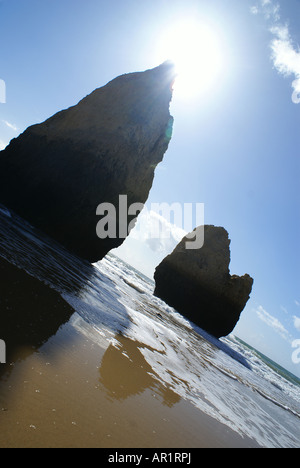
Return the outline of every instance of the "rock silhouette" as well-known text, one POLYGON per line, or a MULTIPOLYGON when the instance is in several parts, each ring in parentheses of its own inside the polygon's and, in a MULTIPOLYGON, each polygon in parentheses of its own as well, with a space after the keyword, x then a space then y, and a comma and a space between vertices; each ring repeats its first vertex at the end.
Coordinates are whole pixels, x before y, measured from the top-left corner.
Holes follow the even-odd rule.
POLYGON ((205 240, 202 248, 195 250, 186 250, 185 245, 187 241, 186 237, 182 240, 171 254, 165 258, 157 268, 154 276, 156 284, 155 295, 162 299, 169 305, 200 327, 218 338, 229 334, 234 329, 247 302, 253 286, 253 279, 247 274, 241 277, 235 275, 231 276, 229 271, 230 257, 230 240, 227 232, 224 228, 206 225, 204 229, 205 240))
MULTIPOLYGON (((167 62, 154 69, 120 76, 90 94, 75 106, 58 113, 43 123, 29 127, 22 135, 12 141, 8 147, 0 153, 0 202, 79 256, 93 262, 102 259, 108 251, 121 245, 126 237, 120 238, 118 224, 116 238, 100 239, 95 232, 99 219, 95 212, 99 204, 110 203, 116 207, 116 219, 118 220, 119 195, 128 195, 128 205, 138 202, 144 204, 148 197, 153 181, 155 168, 162 160, 171 138, 173 121, 169 109, 172 93, 172 84, 175 77, 173 65, 167 62)), ((137 215, 130 215, 127 226, 137 215)))

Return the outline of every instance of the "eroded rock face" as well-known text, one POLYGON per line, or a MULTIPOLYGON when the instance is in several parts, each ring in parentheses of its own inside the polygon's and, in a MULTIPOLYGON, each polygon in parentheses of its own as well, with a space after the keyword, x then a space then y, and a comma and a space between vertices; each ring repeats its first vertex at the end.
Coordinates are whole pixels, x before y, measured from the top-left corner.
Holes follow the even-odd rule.
MULTIPOLYGON (((153 182, 155 167, 161 162, 166 151, 171 137, 173 120, 169 112, 169 107, 172 96, 172 85, 175 76, 173 66, 168 62, 154 69, 120 76, 103 87, 96 90, 73 107, 60 112, 41 124, 30 127, 4 150, 0 154, 0 202, 58 241, 74 253, 92 262, 98 261, 105 256, 108 251, 120 245, 124 239, 99 239, 96 234, 96 228, 99 218, 96 214, 97 206, 102 203, 111 203, 118 209, 119 195, 128 195, 128 205, 135 203, 145 203, 153 182)), ((134 218, 130 217, 128 223, 134 218)))
POLYGON ((231 276, 229 271, 230 257, 230 242, 227 231, 223 228, 207 225, 204 229, 205 238, 203 248, 195 250, 186 250, 185 246, 187 241, 186 237, 180 242, 171 255, 165 258, 157 268, 154 276, 156 284, 155 295, 162 299, 168 304, 197 325, 211 334, 217 337, 225 336, 232 332, 238 321, 252 291, 253 279, 247 274, 241 277, 235 275, 231 276))

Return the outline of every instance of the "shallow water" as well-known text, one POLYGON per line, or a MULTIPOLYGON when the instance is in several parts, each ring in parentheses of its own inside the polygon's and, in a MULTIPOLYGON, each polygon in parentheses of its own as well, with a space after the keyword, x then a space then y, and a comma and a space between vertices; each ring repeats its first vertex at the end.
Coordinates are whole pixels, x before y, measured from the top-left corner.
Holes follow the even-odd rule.
POLYGON ((0 213, 0 270, 1 278, 0 301, 0 338, 5 339, 7 346, 7 366, 0 365, 0 446, 190 447, 207 446, 237 446, 298 447, 300 438, 300 407, 299 386, 285 379, 269 367, 253 352, 232 336, 218 341, 195 326, 153 295, 153 283, 117 258, 110 255, 96 265, 91 265, 73 256, 19 218, 2 209, 0 213))

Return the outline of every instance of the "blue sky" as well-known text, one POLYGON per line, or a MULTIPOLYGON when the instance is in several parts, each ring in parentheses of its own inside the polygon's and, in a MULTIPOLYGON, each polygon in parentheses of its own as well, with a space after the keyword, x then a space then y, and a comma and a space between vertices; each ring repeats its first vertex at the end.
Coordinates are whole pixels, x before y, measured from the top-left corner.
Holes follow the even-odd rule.
MULTIPOLYGON (((231 239, 231 273, 236 274, 250 273, 255 282, 251 298, 234 333, 300 377, 300 364, 292 362, 292 343, 300 338, 300 305, 299 240, 300 234, 299 209, 300 105, 297 92, 300 88, 300 0, 209 0, 121 0, 0 0, 0 79, 6 83, 6 103, 0 103, 0 149, 30 125, 43 121, 58 111, 75 104, 87 94, 121 74, 156 67, 163 59, 163 39, 169 27, 185 18, 199 19, 210 27, 218 39, 223 64, 209 88, 188 97, 175 90, 171 110, 175 120, 173 137, 163 162, 157 169, 148 203, 205 203, 205 223, 226 227, 231 239)), ((172 242, 149 246, 143 234, 127 240, 118 254, 149 274, 160 259, 173 249, 172 242)), ((0 80, 0 102, 3 88, 0 80)))

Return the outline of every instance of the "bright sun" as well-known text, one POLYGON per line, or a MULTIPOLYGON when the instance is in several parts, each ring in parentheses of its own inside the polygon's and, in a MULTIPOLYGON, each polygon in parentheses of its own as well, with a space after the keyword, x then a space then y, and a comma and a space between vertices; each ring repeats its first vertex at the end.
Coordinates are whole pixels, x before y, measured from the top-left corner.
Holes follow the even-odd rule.
POLYGON ((208 26, 197 21, 190 20, 179 22, 168 29, 160 39, 159 48, 159 54, 163 60, 170 60, 175 64, 177 76, 174 87, 176 93, 187 97, 196 95, 204 92, 216 84, 219 75, 222 69, 222 58, 221 47, 217 35, 208 26))

